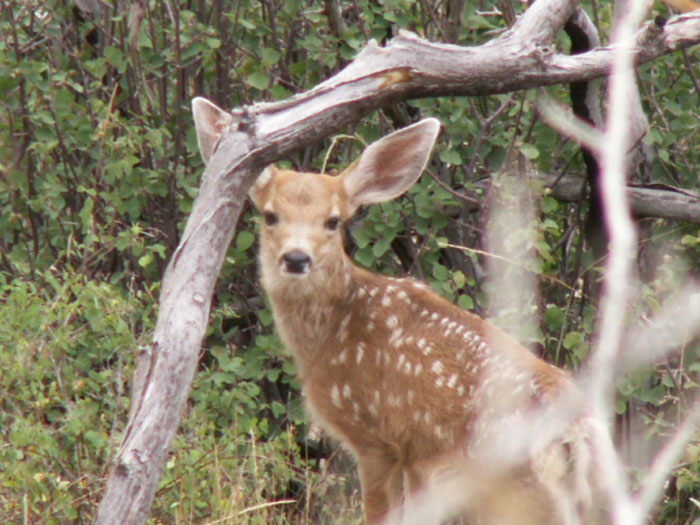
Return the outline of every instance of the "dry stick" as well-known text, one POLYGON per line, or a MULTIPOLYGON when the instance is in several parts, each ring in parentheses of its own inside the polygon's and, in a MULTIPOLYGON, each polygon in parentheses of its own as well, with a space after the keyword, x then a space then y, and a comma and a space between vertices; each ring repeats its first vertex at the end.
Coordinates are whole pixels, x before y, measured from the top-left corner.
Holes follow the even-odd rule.
MULTIPOLYGON (((630 277, 634 259, 636 236, 630 212, 626 189, 627 154, 630 140, 628 127, 631 110, 629 92, 635 81, 633 35, 646 9, 645 2, 628 2, 629 10, 619 23, 614 36, 616 47, 613 57, 613 67, 609 82, 608 113, 601 158, 602 177, 601 184, 604 218, 609 237, 609 254, 606 266, 600 317, 600 333, 591 362, 591 395, 594 413, 600 423, 606 424, 610 415, 609 404, 615 381, 614 372, 624 331, 624 321, 630 286, 630 277)), ((623 468, 612 447, 602 446, 599 451, 601 467, 607 471, 603 475, 605 487, 611 500, 613 521, 617 525, 631 525, 641 522, 629 494, 623 468)))

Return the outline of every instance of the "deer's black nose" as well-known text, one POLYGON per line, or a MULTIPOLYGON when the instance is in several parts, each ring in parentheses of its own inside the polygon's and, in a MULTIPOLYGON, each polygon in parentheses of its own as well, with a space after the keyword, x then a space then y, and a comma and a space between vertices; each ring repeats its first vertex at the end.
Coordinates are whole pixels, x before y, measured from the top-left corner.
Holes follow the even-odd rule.
POLYGON ((284 254, 281 258, 281 262, 284 268, 288 273, 301 274, 306 273, 311 266, 312 261, 310 256, 301 250, 295 249, 284 254))

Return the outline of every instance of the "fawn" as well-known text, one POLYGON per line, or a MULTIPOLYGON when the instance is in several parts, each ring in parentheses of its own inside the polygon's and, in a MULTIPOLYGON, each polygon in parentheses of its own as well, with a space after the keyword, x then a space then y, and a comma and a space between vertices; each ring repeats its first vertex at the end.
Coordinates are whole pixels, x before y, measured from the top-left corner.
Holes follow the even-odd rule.
MULTIPOLYGON (((440 476, 463 467, 472 480, 469 501, 459 510, 482 523, 572 523, 584 517, 590 499, 588 454, 590 438, 575 386, 563 372, 539 359, 497 328, 446 301, 418 280, 377 275, 354 265, 343 249, 341 227, 360 206, 394 199, 413 185, 424 169, 441 126, 432 117, 391 134, 368 146, 358 160, 337 177, 266 168, 248 194, 263 217, 259 255, 262 283, 272 303, 275 322, 282 340, 295 356, 309 409, 316 418, 355 455, 359 471, 366 523, 380 523, 400 515, 402 505, 440 476), (563 417, 549 407, 566 404, 563 417), (503 498, 517 505, 514 511, 503 498)), ((194 99, 195 121, 205 162, 217 139, 217 123, 225 122, 227 114, 203 99, 194 99)))

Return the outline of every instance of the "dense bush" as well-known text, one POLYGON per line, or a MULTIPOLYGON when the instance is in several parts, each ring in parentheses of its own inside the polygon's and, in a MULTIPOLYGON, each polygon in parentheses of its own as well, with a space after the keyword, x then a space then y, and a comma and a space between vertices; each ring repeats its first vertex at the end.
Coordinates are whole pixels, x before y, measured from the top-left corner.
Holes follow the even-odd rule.
MULTIPOLYGON (((404 27, 434 39, 468 45, 482 44, 506 27, 487 2, 468 3, 458 18, 452 10, 459 2, 341 1, 343 28, 330 23, 321 1, 176 2, 157 0, 122 3, 9 0, 2 9, 0 48, 0 403, 0 519, 4 522, 89 523, 94 518, 111 456, 122 437, 129 411, 129 380, 140 345, 147 343, 155 320, 159 282, 197 191, 202 168, 188 106, 193 95, 204 95, 225 107, 285 97, 308 88, 341 69, 371 37, 383 42, 404 27)), ((191 400, 154 501, 153 520, 163 522, 333 523, 341 515, 350 523, 360 521, 357 487, 340 453, 330 455, 327 443, 305 439, 308 430, 290 357, 280 346, 256 279, 254 221, 246 211, 222 272, 191 400)), ((491 298, 502 292, 488 278, 487 209, 494 199, 482 182, 500 183, 498 173, 515 171, 524 182, 528 172, 583 174, 578 146, 558 136, 536 116, 531 92, 480 98, 450 98, 404 102, 365 118, 347 132, 352 140, 330 141, 297 153, 287 164, 305 170, 344 167, 370 141, 425 114, 436 116, 446 125, 429 172, 403 199, 364 210, 348 231, 349 246, 359 264, 384 273, 417 275, 463 307, 494 316, 508 329, 519 331, 508 311, 490 311, 491 298), (482 207, 473 206, 462 195, 478 198, 482 207)), ((540 298, 529 298, 534 314, 523 340, 551 361, 576 369, 585 361, 595 330, 595 284, 600 276, 582 233, 588 204, 558 202, 534 184, 531 192, 536 214, 529 234, 505 238, 532 257, 500 266, 534 277, 540 298)), ((667 56, 638 70, 651 128, 643 139, 652 154, 642 180, 696 189, 700 150, 697 77, 698 50, 667 56)), ((668 437, 697 398, 700 346, 690 337, 687 344, 653 367, 626 378, 620 384, 617 405, 620 446, 635 453, 638 443, 658 444, 657 437, 668 437)), ((645 218, 641 223, 640 290, 629 316, 654 316, 698 273, 699 226, 645 218)), ((700 516, 700 440, 690 443, 667 488, 657 523, 691 523, 700 516)), ((595 12, 604 36, 609 30, 611 13, 607 4, 595 12)), ((566 102, 566 87, 555 87, 549 94, 566 102)))

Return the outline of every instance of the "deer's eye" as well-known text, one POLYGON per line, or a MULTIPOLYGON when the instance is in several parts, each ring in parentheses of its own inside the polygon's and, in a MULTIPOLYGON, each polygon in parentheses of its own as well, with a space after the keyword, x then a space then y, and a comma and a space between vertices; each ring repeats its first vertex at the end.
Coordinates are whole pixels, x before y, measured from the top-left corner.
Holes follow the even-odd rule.
POLYGON ((337 230, 341 222, 341 221, 340 217, 331 217, 325 221, 325 228, 330 231, 334 231, 337 230))
POLYGON ((279 221, 279 217, 276 213, 268 211, 263 214, 264 221, 267 226, 271 226, 277 224, 279 221))

